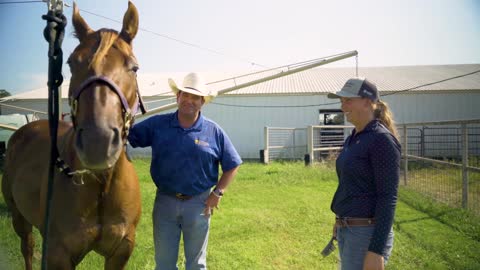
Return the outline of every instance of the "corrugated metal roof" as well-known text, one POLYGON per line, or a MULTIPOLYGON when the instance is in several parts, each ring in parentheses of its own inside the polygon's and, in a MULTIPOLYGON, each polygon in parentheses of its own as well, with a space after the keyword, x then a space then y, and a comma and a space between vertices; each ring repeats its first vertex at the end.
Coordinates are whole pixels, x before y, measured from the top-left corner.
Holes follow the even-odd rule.
MULTIPOLYGON (((360 76, 365 77, 374 82, 380 91, 399 91, 442 80, 480 70, 480 64, 467 64, 463 65, 451 65, 417 66, 375 67, 359 68, 358 72, 360 76)), ((230 94, 294 94, 317 93, 326 93, 338 91, 349 78, 355 76, 355 68, 326 68, 322 67, 294 74, 257 85, 237 90, 230 94)), ((480 72, 468 76, 419 88, 411 91, 444 91, 467 90, 480 90, 480 72)))
MULTIPOLYGON (((321 67, 297 73, 241 89, 228 93, 228 95, 273 95, 278 94, 293 95, 326 93, 338 91, 349 78, 355 76, 355 67, 341 68, 334 68, 321 67)), ((380 91, 398 91, 442 80, 480 70, 480 64, 463 64, 460 65, 399 66, 391 67, 372 67, 358 68, 359 76, 366 77, 375 83, 380 91)), ((183 77, 188 73, 177 73, 138 74, 138 81, 142 97, 172 95, 167 82, 168 78, 173 78, 178 84, 182 83, 183 77)), ((279 73, 278 69, 265 72, 260 72, 227 80, 224 78, 232 78, 233 74, 225 72, 200 72, 205 78, 207 82, 215 82, 208 85, 217 91, 279 73)), ((468 90, 480 90, 480 72, 468 76, 419 88, 412 91, 445 91, 468 90)), ((8 97, 8 99, 46 99, 48 95, 47 87, 8 97)), ((62 97, 66 98, 68 91, 68 82, 63 85, 62 97)))

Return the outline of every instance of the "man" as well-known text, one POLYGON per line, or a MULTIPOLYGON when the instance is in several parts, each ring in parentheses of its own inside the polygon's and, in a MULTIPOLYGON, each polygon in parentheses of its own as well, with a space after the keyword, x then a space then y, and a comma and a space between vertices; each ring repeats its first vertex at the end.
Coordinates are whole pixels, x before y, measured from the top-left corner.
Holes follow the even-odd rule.
POLYGON ((210 219, 214 209, 218 207, 224 192, 233 180, 242 161, 226 133, 217 124, 203 116, 201 112, 202 106, 212 100, 215 95, 210 93, 201 77, 195 73, 190 73, 185 77, 182 87, 178 87, 173 80, 169 78, 169 84, 172 90, 176 94, 178 107, 177 112, 153 116, 133 126, 128 137, 130 144, 134 147, 152 147, 152 158, 150 172, 157 189, 153 213, 153 218, 155 253, 156 269, 178 269, 177 264, 180 236, 183 234, 187 270, 200 269, 206 269, 206 252, 208 239, 210 219), (223 173, 219 179, 219 164, 221 165, 223 173))

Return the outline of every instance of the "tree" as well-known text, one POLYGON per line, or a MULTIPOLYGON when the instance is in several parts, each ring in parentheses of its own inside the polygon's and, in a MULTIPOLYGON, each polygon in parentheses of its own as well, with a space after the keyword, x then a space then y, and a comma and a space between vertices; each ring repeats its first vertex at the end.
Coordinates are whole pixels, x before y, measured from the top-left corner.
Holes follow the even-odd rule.
POLYGON ((0 98, 7 97, 7 96, 11 96, 11 95, 8 91, 4 89, 0 89, 0 98))

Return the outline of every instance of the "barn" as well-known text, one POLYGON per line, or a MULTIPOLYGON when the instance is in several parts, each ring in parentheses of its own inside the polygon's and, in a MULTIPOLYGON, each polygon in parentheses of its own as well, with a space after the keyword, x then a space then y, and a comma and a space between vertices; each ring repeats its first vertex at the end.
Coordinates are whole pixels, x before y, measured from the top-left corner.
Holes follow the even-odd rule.
MULTIPOLYGON (((328 99, 326 94, 339 90, 347 79, 356 75, 368 78, 377 84, 383 100, 389 104, 394 114, 397 123, 406 123, 447 120, 476 119, 480 118, 480 64, 403 66, 385 67, 368 67, 356 69, 352 67, 332 68, 321 67, 301 72, 241 89, 219 96, 203 108, 204 114, 222 126, 226 130, 243 159, 259 159, 259 149, 264 149, 264 127, 275 127, 304 128, 310 125, 318 125, 323 124, 325 112, 339 112, 340 105, 337 101, 328 99)), ((173 101, 166 79, 171 76, 179 83, 186 73, 163 74, 139 76, 140 89, 149 110, 173 101)), ((3 99, 0 104, 2 114, 19 113, 18 107, 29 108, 39 113, 47 108, 47 90, 44 88, 3 99)), ((209 85, 218 91, 228 83, 238 84, 243 80, 252 80, 247 77, 235 77, 229 80, 218 82, 219 79, 230 78, 231 74, 207 72, 203 74, 208 82, 215 82, 209 85)), ((62 94, 63 111, 68 112, 67 92, 68 86, 64 84, 62 94)), ((144 149, 134 151, 139 155, 149 152, 144 149)))

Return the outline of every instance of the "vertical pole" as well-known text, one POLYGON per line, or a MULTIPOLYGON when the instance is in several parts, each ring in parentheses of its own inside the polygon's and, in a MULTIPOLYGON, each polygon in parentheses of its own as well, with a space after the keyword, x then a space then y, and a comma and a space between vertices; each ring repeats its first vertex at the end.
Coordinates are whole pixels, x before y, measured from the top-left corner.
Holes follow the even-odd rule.
POLYGON ((462 207, 466 209, 468 206, 468 152, 468 133, 467 126, 466 122, 461 124, 462 134, 462 178, 463 182, 462 191, 462 207))
POLYGON ((307 152, 309 156, 310 160, 309 166, 310 164, 311 166, 314 160, 314 150, 313 133, 313 126, 308 126, 307 131, 307 152))
POLYGON ((292 156, 294 160, 296 157, 296 146, 295 137, 296 129, 293 129, 293 149, 292 156))
POLYGON ((58 112, 59 112, 58 114, 59 120, 63 120, 62 117, 63 113, 61 112, 63 112, 63 108, 62 103, 63 103, 62 98, 62 87, 61 84, 58 88, 58 99, 55 101, 59 104, 57 105, 58 107, 58 112))
POLYGON ((264 128, 264 158, 263 162, 266 164, 270 163, 269 162, 269 129, 266 125, 264 128))
POLYGON ((403 127, 403 144, 404 162, 404 182, 405 186, 407 186, 408 174, 408 156, 407 158, 408 152, 408 146, 407 129, 407 125, 404 124, 403 127))
POLYGON ((43 229, 41 268, 43 270, 47 270, 47 260, 49 233, 50 207, 53 195, 53 184, 55 173, 55 162, 58 156, 57 142, 58 120, 60 116, 58 103, 59 97, 59 88, 63 81, 62 71, 63 59, 63 52, 61 48, 63 40, 65 27, 67 22, 66 18, 63 14, 63 0, 50 0, 47 2, 48 10, 47 14, 41 17, 48 22, 44 32, 44 37, 49 44, 48 51, 48 114, 50 138, 51 139, 50 148, 50 160, 48 174, 48 179, 46 191, 44 220, 43 229))

